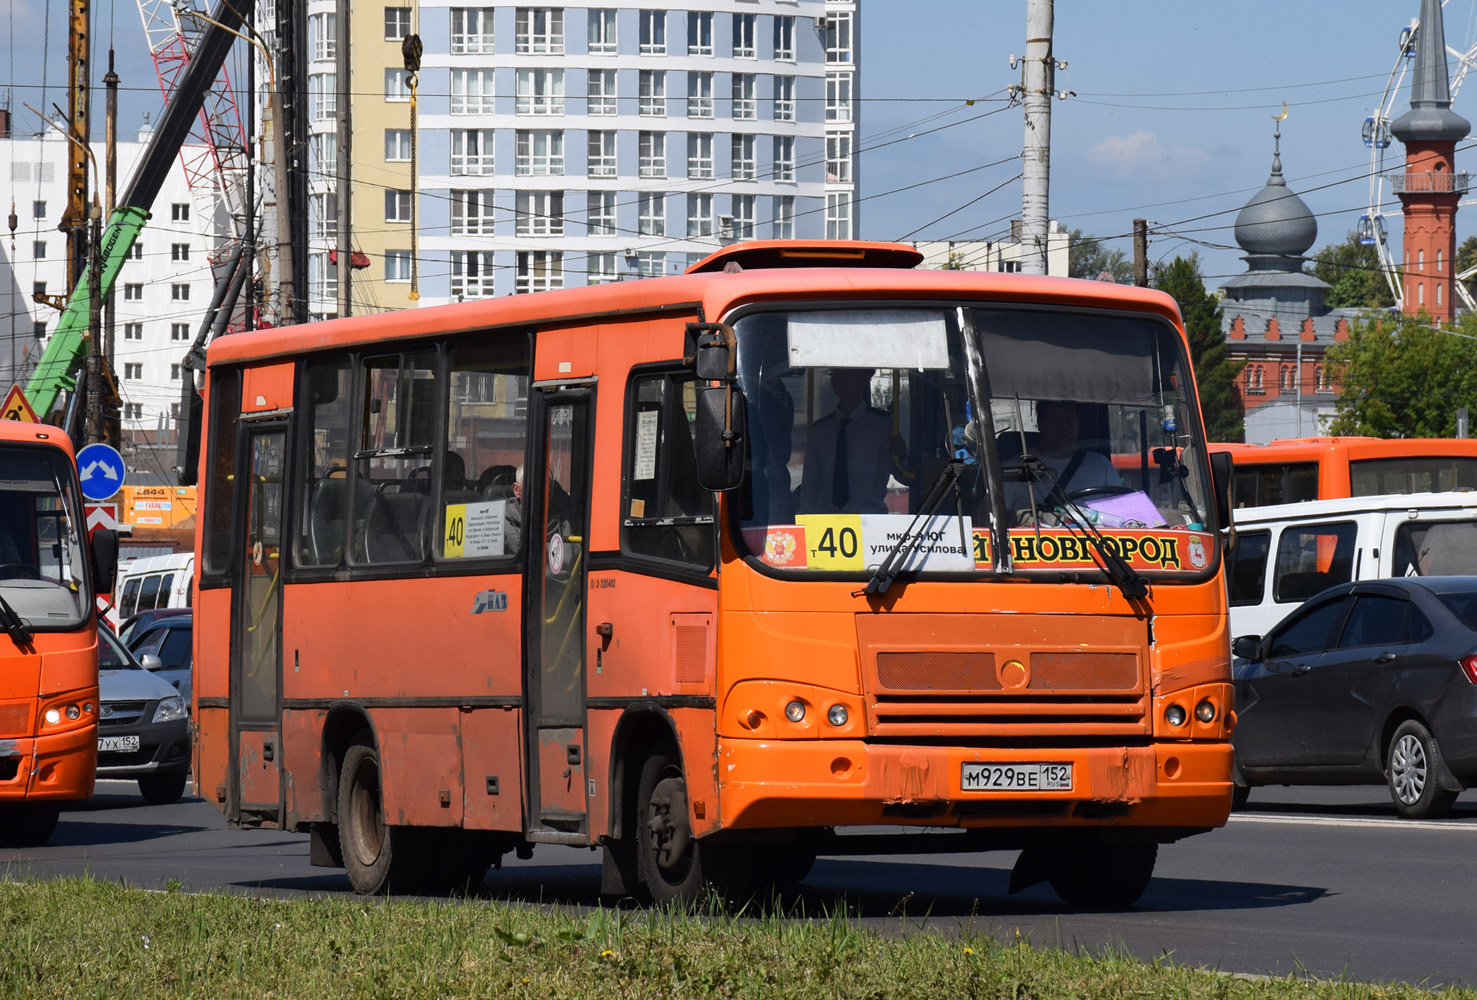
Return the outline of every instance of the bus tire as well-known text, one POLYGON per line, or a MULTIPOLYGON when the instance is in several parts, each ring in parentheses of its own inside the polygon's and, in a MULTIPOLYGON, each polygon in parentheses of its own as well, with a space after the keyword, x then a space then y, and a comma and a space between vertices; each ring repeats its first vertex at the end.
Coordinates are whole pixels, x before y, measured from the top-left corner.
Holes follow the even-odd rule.
POLYGON ((761 854, 756 860, 756 873, 762 876, 771 888, 782 891, 792 889, 806 878, 812 869, 817 858, 817 849, 812 845, 796 843, 790 844, 763 845, 759 847, 761 854))
POLYGON ((141 776, 137 780, 139 791, 147 803, 155 805, 166 805, 178 802, 183 795, 187 781, 186 771, 159 773, 141 776))
POLYGON ((365 895, 381 894, 392 888, 392 878, 397 889, 408 866, 408 859, 397 859, 395 855, 408 847, 408 831, 388 826, 384 821, 378 753, 371 745, 355 744, 345 754, 338 789, 338 824, 340 843, 345 869, 355 891, 365 895))
POLYGON ((1057 895, 1070 906, 1093 909, 1122 909, 1135 903, 1148 886, 1157 858, 1157 844, 1152 842, 1107 842, 1093 840, 1086 842, 1063 843, 1049 880, 1057 895))
POLYGON ((46 844, 53 834, 58 823, 60 809, 57 805, 31 803, 14 806, 0 813, 0 844, 11 847, 34 847, 46 844))
POLYGON ((659 906, 688 906, 701 899, 704 883, 702 850, 691 830, 685 781, 681 768, 662 751, 655 751, 643 763, 638 786, 637 819, 635 834, 638 876, 653 902, 659 906))

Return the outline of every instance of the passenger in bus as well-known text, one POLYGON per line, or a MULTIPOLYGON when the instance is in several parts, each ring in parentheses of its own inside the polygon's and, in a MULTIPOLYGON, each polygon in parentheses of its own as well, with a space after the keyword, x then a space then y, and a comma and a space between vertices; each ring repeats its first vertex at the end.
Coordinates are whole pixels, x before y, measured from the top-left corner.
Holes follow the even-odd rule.
POLYGON ((894 457, 901 457, 904 442, 893 436, 890 414, 869 405, 871 380, 875 369, 837 369, 830 370, 830 385, 836 397, 836 411, 817 420, 811 427, 807 445, 798 507, 800 513, 888 513, 885 501, 887 484, 894 457))
POLYGON ((503 537, 505 554, 512 554, 517 552, 521 538, 521 503, 524 469, 520 463, 515 472, 512 490, 512 495, 505 500, 503 537))
POLYGON ((1079 440, 1080 412, 1076 403, 1059 400, 1041 400, 1036 403, 1037 431, 1034 442, 1028 436, 1025 450, 1046 466, 1060 491, 1056 492, 1050 481, 1029 481, 1025 479, 1018 432, 1008 431, 1001 435, 1002 466, 1004 472, 1006 508, 1014 510, 1029 510, 1033 496, 1037 508, 1061 507, 1065 498, 1089 488, 1122 486, 1121 478, 1108 457, 1079 440))

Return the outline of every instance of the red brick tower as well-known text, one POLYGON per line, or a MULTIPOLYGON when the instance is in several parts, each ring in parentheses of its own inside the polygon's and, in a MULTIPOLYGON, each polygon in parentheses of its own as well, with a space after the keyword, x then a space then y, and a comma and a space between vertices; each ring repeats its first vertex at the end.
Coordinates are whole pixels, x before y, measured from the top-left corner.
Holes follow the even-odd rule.
POLYGON ((1470 123, 1452 111, 1440 0, 1422 0, 1417 36, 1410 110, 1391 124, 1391 132, 1406 148, 1406 173, 1394 177, 1394 190, 1402 202, 1404 215, 1403 266, 1404 313, 1414 315, 1423 309, 1436 321, 1449 321, 1453 315, 1456 240, 1454 222, 1459 199, 1468 191, 1468 175, 1454 171, 1454 146, 1469 133, 1470 123))

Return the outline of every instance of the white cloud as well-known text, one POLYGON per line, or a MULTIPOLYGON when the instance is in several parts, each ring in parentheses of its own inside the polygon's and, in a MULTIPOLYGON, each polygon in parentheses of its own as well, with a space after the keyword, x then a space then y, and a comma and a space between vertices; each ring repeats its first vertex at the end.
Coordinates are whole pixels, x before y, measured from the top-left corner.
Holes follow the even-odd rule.
POLYGON ((1209 150, 1165 145, 1155 133, 1142 130, 1125 136, 1107 136, 1088 150, 1088 162, 1118 178, 1144 180, 1176 179, 1202 173, 1214 165, 1214 158, 1209 150))

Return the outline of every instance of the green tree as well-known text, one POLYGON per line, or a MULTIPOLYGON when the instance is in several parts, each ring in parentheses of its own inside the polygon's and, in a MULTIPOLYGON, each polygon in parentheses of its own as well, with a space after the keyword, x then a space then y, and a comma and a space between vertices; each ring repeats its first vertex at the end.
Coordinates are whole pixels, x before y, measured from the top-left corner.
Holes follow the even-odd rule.
POLYGON ((1188 258, 1177 257, 1168 264, 1155 264, 1151 284, 1173 297, 1179 305, 1188 337, 1202 413, 1210 441, 1240 442, 1244 433, 1244 413, 1235 396, 1234 381, 1244 367, 1244 362, 1231 361, 1222 327, 1222 315, 1220 302, 1205 289, 1197 254, 1193 254, 1188 258))
POLYGON ((1069 277, 1095 280, 1104 270, 1112 273, 1115 281, 1131 285, 1133 278, 1133 266, 1124 251, 1108 249, 1100 239, 1084 234, 1081 228, 1070 230, 1068 237, 1069 277))
POLYGON ((1312 269, 1313 275, 1333 286, 1324 300, 1330 308, 1380 309, 1394 306, 1394 300, 1374 246, 1361 243, 1358 232, 1353 229, 1347 233, 1343 242, 1324 246, 1316 252, 1312 269))
POLYGON ((1349 340, 1330 346, 1324 361, 1341 388, 1329 433, 1340 435, 1365 435, 1386 438, 1455 436, 1457 408, 1464 406, 1477 413, 1477 344, 1477 316, 1465 315, 1455 325, 1439 331, 1425 312, 1414 318, 1388 315, 1370 318, 1351 327, 1349 340))

